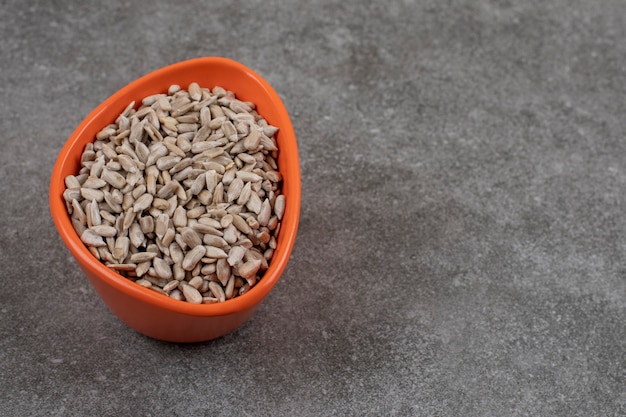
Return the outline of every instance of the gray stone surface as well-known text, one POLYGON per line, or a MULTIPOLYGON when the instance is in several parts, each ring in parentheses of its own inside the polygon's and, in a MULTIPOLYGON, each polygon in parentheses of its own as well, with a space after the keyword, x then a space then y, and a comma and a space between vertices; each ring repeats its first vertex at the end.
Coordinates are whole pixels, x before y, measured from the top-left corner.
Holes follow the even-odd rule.
POLYGON ((626 416, 626 161, 626 3, 620 0, 595 1, 569 0, 515 2, 506 0, 399 1, 106 2, 4 0, 0 5, 0 181, 0 414, 4 416, 521 416, 626 416), (282 280, 249 322, 232 334, 207 344, 181 345, 158 342, 133 332, 112 315, 83 277, 54 229, 46 201, 51 168, 66 138, 88 112, 123 85, 156 68, 185 59, 211 55, 229 56, 259 71, 283 97, 299 139, 303 193, 301 226, 292 258, 282 280))

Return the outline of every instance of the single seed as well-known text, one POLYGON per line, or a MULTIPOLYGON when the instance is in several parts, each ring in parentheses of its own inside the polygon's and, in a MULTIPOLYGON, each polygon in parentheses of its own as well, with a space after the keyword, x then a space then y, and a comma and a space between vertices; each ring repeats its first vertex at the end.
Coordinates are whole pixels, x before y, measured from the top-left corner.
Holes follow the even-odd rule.
POLYGON ((128 172, 136 172, 138 169, 138 161, 134 160, 133 158, 129 156, 124 154, 117 155, 117 159, 123 169, 128 172))
POLYGON ((129 235, 130 241, 133 247, 138 248, 143 245, 145 238, 145 236, 142 231, 140 225, 136 222, 131 225, 131 226, 129 230, 129 235))
POLYGON ((71 175, 67 175, 69 176, 66 176, 64 181, 65 181, 66 188, 70 189, 73 188, 80 188, 81 184, 76 177, 77 176, 71 175))
POLYGON ((226 285, 227 282, 231 274, 231 269, 229 264, 225 258, 219 258, 216 263, 216 271, 217 277, 222 284, 222 285, 226 285))
MULTIPOLYGON (((174 229, 175 228, 169 227, 160 242, 163 246, 168 247, 174 240, 176 233, 174 229)), ((157 243, 159 243, 159 239, 157 239, 157 243)))
POLYGON ((236 176, 246 182, 257 182, 262 180, 263 178, 257 174, 253 173, 254 172, 242 171, 237 171, 236 176))
POLYGON ((279 128, 275 126, 268 125, 263 127, 263 134, 268 137, 273 137, 279 130, 279 128))
POLYGON ((257 217, 260 226, 267 226, 268 223, 271 216, 271 206, 269 201, 270 200, 266 198, 263 202, 260 210, 257 217))
POLYGON ((186 227, 187 225, 187 214, 185 208, 182 206, 178 206, 175 210, 173 214, 172 221, 175 227, 186 227))
POLYGON ((210 246, 218 247, 220 248, 224 248, 229 245, 228 244, 222 237, 216 235, 208 234, 204 234, 202 240, 203 244, 210 246))
POLYGON ((177 180, 173 180, 168 182, 162 187, 161 187, 157 193, 157 196, 160 198, 166 199, 170 197, 175 194, 180 185, 177 180))
POLYGON ((183 259, 184 259, 184 254, 181 248, 178 244, 177 242, 172 242, 169 246, 169 250, 170 256, 174 264, 181 264, 183 259))
POLYGON ((132 254, 130 257, 130 262, 135 263, 141 263, 151 261, 155 258, 157 254, 152 252, 139 252, 132 254))
POLYGON ((272 182, 276 183, 282 180, 282 175, 277 171, 272 170, 270 171, 266 171, 265 174, 265 178, 271 181, 272 182))
POLYGON ((203 215, 198 218, 198 222, 204 225, 207 225, 216 229, 220 229, 222 227, 220 221, 216 219, 203 215))
POLYGON ((226 202, 230 203, 239 198, 244 187, 244 182, 239 178, 235 178, 230 184, 227 191, 226 198, 226 202))
POLYGON ((90 229, 86 229, 80 236, 81 241, 87 246, 96 247, 100 247, 107 246, 101 235, 98 234, 94 231, 90 229))
POLYGON ((242 287, 240 287, 238 292, 239 296, 240 296, 246 293, 250 288, 250 287, 249 283, 245 283, 242 287))
POLYGON ((236 245, 242 246, 243 247, 247 249, 249 249, 253 247, 253 244, 251 240, 247 238, 243 237, 238 240, 237 239, 236 245))
POLYGON ((232 224, 233 218, 232 214, 225 214, 220 220, 220 226, 223 228, 225 228, 232 224))
POLYGON ((252 130, 244 140, 244 145, 247 150, 252 151, 256 151, 259 146, 261 142, 262 133, 257 130, 252 130))
POLYGON ((216 298, 220 301, 218 302, 224 302, 225 300, 225 294, 221 285, 215 282, 211 281, 210 283, 209 281, 209 288, 211 292, 214 296, 216 298))
POLYGON ((179 123, 185 123, 196 124, 199 120, 199 113, 197 112, 190 112, 186 114, 181 116, 176 117, 175 120, 179 123))
POLYGON ((200 193, 205 187, 206 183, 206 176, 204 175, 198 175, 194 181, 189 189, 192 195, 196 195, 200 193))
POLYGON ((179 281, 178 281, 174 279, 170 281, 164 286, 163 287, 163 291, 167 293, 175 289, 179 286, 179 281))
POLYGON ((246 279, 251 278, 257 273, 261 266, 262 261, 258 259, 252 259, 247 261, 238 267, 238 271, 241 276, 246 279))
POLYGON ((78 220, 81 224, 86 225, 87 225, 87 218, 86 214, 77 199, 72 199, 71 202, 72 209, 73 211, 72 216, 78 220))
POLYGON ((216 272, 216 263, 211 263, 209 264, 204 264, 202 267, 200 272, 204 275, 208 275, 215 274, 216 272))
MULTIPOLYGON (((98 158, 95 162, 91 162, 91 166, 88 172, 89 172, 89 176, 94 177, 100 177, 104 168, 105 164, 104 158, 102 157, 103 158, 98 158)), ((83 164, 87 167, 89 167, 88 163, 83 164)))
POLYGON ((200 260, 205 255, 206 251, 205 246, 199 245, 191 249, 185 256, 182 263, 182 267, 187 271, 192 271, 200 260))
POLYGON ((196 219, 200 217, 201 215, 205 213, 206 209, 204 206, 197 206, 192 209, 188 210, 186 214, 188 219, 196 219))
POLYGON ((239 205, 243 205, 247 203, 252 193, 251 183, 247 182, 241 191, 240 195, 237 199, 237 204, 239 205))
POLYGON ((226 299, 230 299, 232 298, 234 294, 235 284, 235 276, 231 274, 226 284, 224 291, 225 297, 226 299))
POLYGON ((204 234, 210 234, 218 236, 223 236, 223 232, 218 229, 208 225, 198 222, 197 222, 192 225, 191 226, 192 229, 199 233, 204 234))
POLYGON ((252 212, 258 215, 260 213, 262 206, 262 202, 260 198, 257 193, 252 192, 250 196, 250 197, 246 203, 246 207, 252 212))
POLYGON ((145 193, 146 193, 146 186, 143 184, 139 184, 135 186, 131 193, 134 199, 138 199, 140 197, 145 193))
POLYGON ((181 287, 179 284, 179 287, 182 291, 184 297, 185 297, 186 301, 192 304, 198 304, 202 303, 203 298, 199 291, 195 288, 190 285, 186 284, 181 287))
POLYGON ((182 266, 182 260, 179 264, 178 262, 173 265, 173 278, 178 281, 181 281, 185 279, 186 272, 185 271, 182 266))
POLYGON ((145 162, 146 166, 151 166, 156 164, 157 160, 168 155, 169 151, 163 143, 159 142, 153 142, 149 149, 149 154, 145 162))
POLYGON ((177 163, 181 161, 183 159, 179 156, 174 154, 169 154, 171 155, 166 155, 161 157, 156 161, 156 165, 159 170, 164 171, 168 170, 174 167, 177 163))
POLYGON ((148 216, 141 217, 139 220, 140 226, 144 234, 148 234, 154 232, 155 225, 153 217, 148 215, 148 216))
POLYGON ((206 249, 205 256, 209 258, 218 258, 216 259, 223 258, 227 258, 228 256, 224 250, 223 249, 211 246, 205 246, 206 249))
POLYGON ((279 195, 276 199, 274 205, 274 211, 279 220, 282 220, 283 214, 284 216, 285 206, 285 196, 283 195, 279 195))
POLYGON ((115 227, 104 225, 98 225, 96 226, 92 226, 90 229, 94 232, 100 236, 105 237, 111 237, 116 235, 117 231, 115 227))
POLYGON ((230 224, 228 227, 224 228, 223 235, 224 240, 229 244, 233 244, 237 241, 239 232, 233 224, 230 224))
POLYGON ((140 279, 136 281, 135 282, 135 283, 143 287, 148 288, 152 287, 152 283, 149 281, 145 279, 140 279))
POLYGON ((115 224, 116 218, 111 212, 103 210, 100 210, 99 213, 101 217, 101 220, 109 223, 110 224, 115 224))
POLYGON ((200 289, 204 280, 203 280, 201 276, 195 276, 190 280, 188 285, 189 285, 197 289, 200 289))
POLYGON ((124 211, 131 210, 133 206, 135 200, 131 192, 127 192, 125 189, 123 192, 122 208, 124 211))
POLYGON ((238 139, 237 133, 238 133, 233 123, 229 120, 226 120, 221 126, 225 136, 227 138, 232 142, 236 142, 238 139))
POLYGON ((182 230, 181 235, 183 240, 188 247, 193 248, 194 248, 199 245, 202 245, 202 240, 198 233, 192 229, 187 227, 182 230))
POLYGON ((172 278, 172 271, 169 265, 166 261, 161 258, 155 257, 152 262, 156 273, 159 278, 166 279, 168 280, 172 278))
POLYGON ((189 84, 188 89, 189 95, 192 100, 196 101, 200 101, 202 97, 202 92, 200 87, 197 82, 193 82, 189 84))
POLYGON ((154 196, 149 193, 145 193, 135 200, 134 204, 133 205, 133 210, 136 214, 137 213, 141 212, 149 208, 153 201, 154 196))
POLYGON ((203 295, 203 298, 209 291, 209 277, 203 277, 202 283, 200 287, 199 289, 198 287, 199 292, 203 295))
POLYGON ((137 264, 137 266, 135 269, 135 274, 139 277, 144 276, 150 270, 152 262, 142 262, 144 263, 137 264))
POLYGON ((159 238, 163 238, 169 226, 169 218, 167 214, 162 214, 160 215, 159 215, 156 221, 154 231, 159 238))
POLYGON ((101 179, 105 181, 115 188, 119 189, 123 188, 126 183, 126 180, 124 176, 117 172, 113 171, 109 169, 103 169, 101 176, 101 179))
POLYGON ((265 135, 261 135, 261 141, 260 146, 267 151, 276 151, 277 149, 276 143, 274 139, 275 138, 270 138, 265 135))
POLYGON ((84 200, 94 200, 98 202, 102 202, 104 199, 104 192, 100 190, 82 187, 81 189, 80 187, 80 194, 84 200))
POLYGON ((107 182, 99 178, 89 176, 85 182, 81 185, 86 188, 99 189, 103 187, 107 184, 107 182))
POLYGON ((257 239, 259 239, 260 242, 266 244, 270 242, 271 236, 267 230, 263 230, 256 235, 257 239))
POLYGON ((250 216, 245 219, 251 229, 255 230, 259 228, 260 226, 258 221, 255 216, 250 216))
POLYGON ((70 202, 73 200, 83 199, 84 197, 81 192, 81 189, 66 189, 63 194, 63 196, 66 202, 70 202))
MULTIPOLYGON (((222 177, 222 183, 226 186, 230 186, 235 177, 236 166, 234 165, 233 165, 225 171, 223 176, 222 177)), ((231 165, 234 163, 230 162, 226 162, 227 165, 231 165)))
POLYGON ((245 220, 239 215, 234 213, 233 218, 233 222, 232 222, 235 227, 244 234, 247 235, 253 232, 252 231, 252 230, 245 220))
POLYGON ((121 236, 116 239, 113 252, 113 257, 117 259, 120 264, 125 260, 128 255, 129 251, 130 242, 129 238, 125 236, 121 236))
POLYGON ((234 266, 240 263, 242 260, 245 254, 246 250, 244 247, 240 246, 235 246, 230 249, 228 256, 227 261, 230 266, 234 266))
POLYGON ((273 215, 275 216, 270 217, 270 218, 267 225, 268 229, 273 231, 274 230, 275 230, 278 225, 279 220, 277 216, 273 215))

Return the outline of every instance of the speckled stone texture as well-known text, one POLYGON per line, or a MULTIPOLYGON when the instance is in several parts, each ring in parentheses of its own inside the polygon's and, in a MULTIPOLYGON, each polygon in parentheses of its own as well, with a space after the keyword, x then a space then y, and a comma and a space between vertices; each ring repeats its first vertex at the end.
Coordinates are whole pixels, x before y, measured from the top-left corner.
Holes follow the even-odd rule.
POLYGON ((0 416, 496 416, 626 416, 626 13, 624 1, 514 1, 500 0, 362 1, 104 2, 7 0, 0 5, 0 145, 0 416), (94 107, 127 83, 159 67, 192 57, 222 55, 242 62, 264 76, 282 96, 299 140, 303 192, 301 225, 294 253, 282 280, 252 318, 236 332, 210 343, 183 345, 163 343, 135 333, 111 314, 84 278, 57 235, 48 210, 47 191, 51 168, 67 136, 94 107))

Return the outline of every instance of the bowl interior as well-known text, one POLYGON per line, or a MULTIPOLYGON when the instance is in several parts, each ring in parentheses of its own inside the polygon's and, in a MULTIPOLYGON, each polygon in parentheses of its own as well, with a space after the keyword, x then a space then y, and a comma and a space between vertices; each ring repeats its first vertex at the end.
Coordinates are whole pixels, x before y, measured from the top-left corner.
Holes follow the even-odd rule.
POLYGON ((300 210, 300 172, 296 138, 287 112, 277 93, 261 76, 240 63, 225 58, 208 57, 193 59, 168 66, 144 76, 124 87, 95 108, 81 123, 71 135, 62 149, 53 170, 50 186, 50 207, 52 216, 63 241, 82 267, 115 288, 151 304, 180 313, 202 316, 225 315, 243 310, 259 303, 276 283, 285 268, 296 237, 300 210), (86 144, 93 141, 97 132, 116 119, 132 100, 139 104, 142 98, 157 93, 165 93, 170 85, 177 84, 186 89, 191 82, 197 82, 203 87, 212 88, 217 85, 234 92, 239 100, 254 102, 259 113, 271 124, 280 128, 276 136, 279 149, 278 166, 283 178, 282 190, 287 202, 276 249, 268 269, 261 280, 245 294, 222 303, 207 305, 195 305, 175 300, 141 287, 109 269, 92 256, 80 240, 73 228, 62 195, 65 190, 64 178, 68 175, 77 173, 80 168, 80 157, 86 144))

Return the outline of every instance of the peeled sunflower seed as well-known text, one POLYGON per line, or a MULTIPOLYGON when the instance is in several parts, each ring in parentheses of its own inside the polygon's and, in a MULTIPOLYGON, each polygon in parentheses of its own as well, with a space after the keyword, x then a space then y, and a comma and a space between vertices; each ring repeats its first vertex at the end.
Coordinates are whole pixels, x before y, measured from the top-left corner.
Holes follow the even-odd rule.
POLYGON ((253 277, 259 269, 261 267, 262 261, 257 259, 251 259, 238 267, 238 271, 240 275, 244 278, 248 279, 253 277))
POLYGON ((214 282, 209 282, 209 288, 213 294, 213 296, 219 300, 219 302, 224 302, 225 300, 225 294, 223 289, 222 286, 214 282))
POLYGON ((156 257, 152 261, 156 274, 160 278, 168 280, 172 278, 172 271, 168 263, 164 260, 160 258, 156 257))
POLYGON ((149 194, 150 193, 145 193, 135 200, 133 206, 133 211, 136 213, 141 212, 149 208, 152 203, 154 198, 153 195, 149 194))
POLYGON ((181 235, 182 239, 188 247, 193 248, 203 243, 201 238, 196 231, 191 228, 186 227, 181 231, 181 235))
POLYGON ((115 188, 119 189, 123 188, 126 183, 125 177, 119 173, 106 168, 102 170, 101 179, 105 181, 115 188))
POLYGON ((205 256, 209 258, 216 258, 214 259, 226 258, 228 257, 227 253, 222 249, 217 247, 209 246, 205 246, 206 250, 205 252, 205 256))
POLYGON ((141 263, 151 261, 157 256, 157 254, 152 252, 139 252, 132 254, 130 257, 130 261, 133 263, 141 263))
POLYGON ((80 236, 81 241, 87 246, 98 247, 106 246, 105 242, 101 235, 98 234, 94 231, 90 229, 86 229, 80 236))
POLYGON ((184 257, 182 264, 183 269, 189 271, 193 270, 200 260, 205 255, 206 251, 205 246, 199 245, 191 249, 184 257))
POLYGON ((98 225, 96 226, 92 226, 90 229, 98 235, 104 237, 112 237, 116 235, 117 231, 115 227, 103 225, 98 225))
POLYGON ((94 189, 84 187, 80 188, 80 194, 84 200, 94 200, 98 202, 102 202, 104 199, 104 192, 98 189, 94 189))
POLYGON ((279 220, 282 220, 285 208, 285 196, 283 195, 279 195, 276 199, 275 203, 274 204, 274 211, 279 220))
MULTIPOLYGON (((228 188, 226 194, 226 202, 230 203, 239 198, 244 186, 244 182, 239 178, 235 178, 228 181, 228 188)), ((227 173, 233 173, 232 175, 234 176, 233 170, 229 170, 224 176, 225 178, 227 173)), ((222 183, 227 184, 223 178, 222 183)))
POLYGON ((191 285, 186 284, 178 287, 181 288, 181 289, 186 301, 192 304, 198 304, 202 303, 203 298, 199 291, 191 285))

